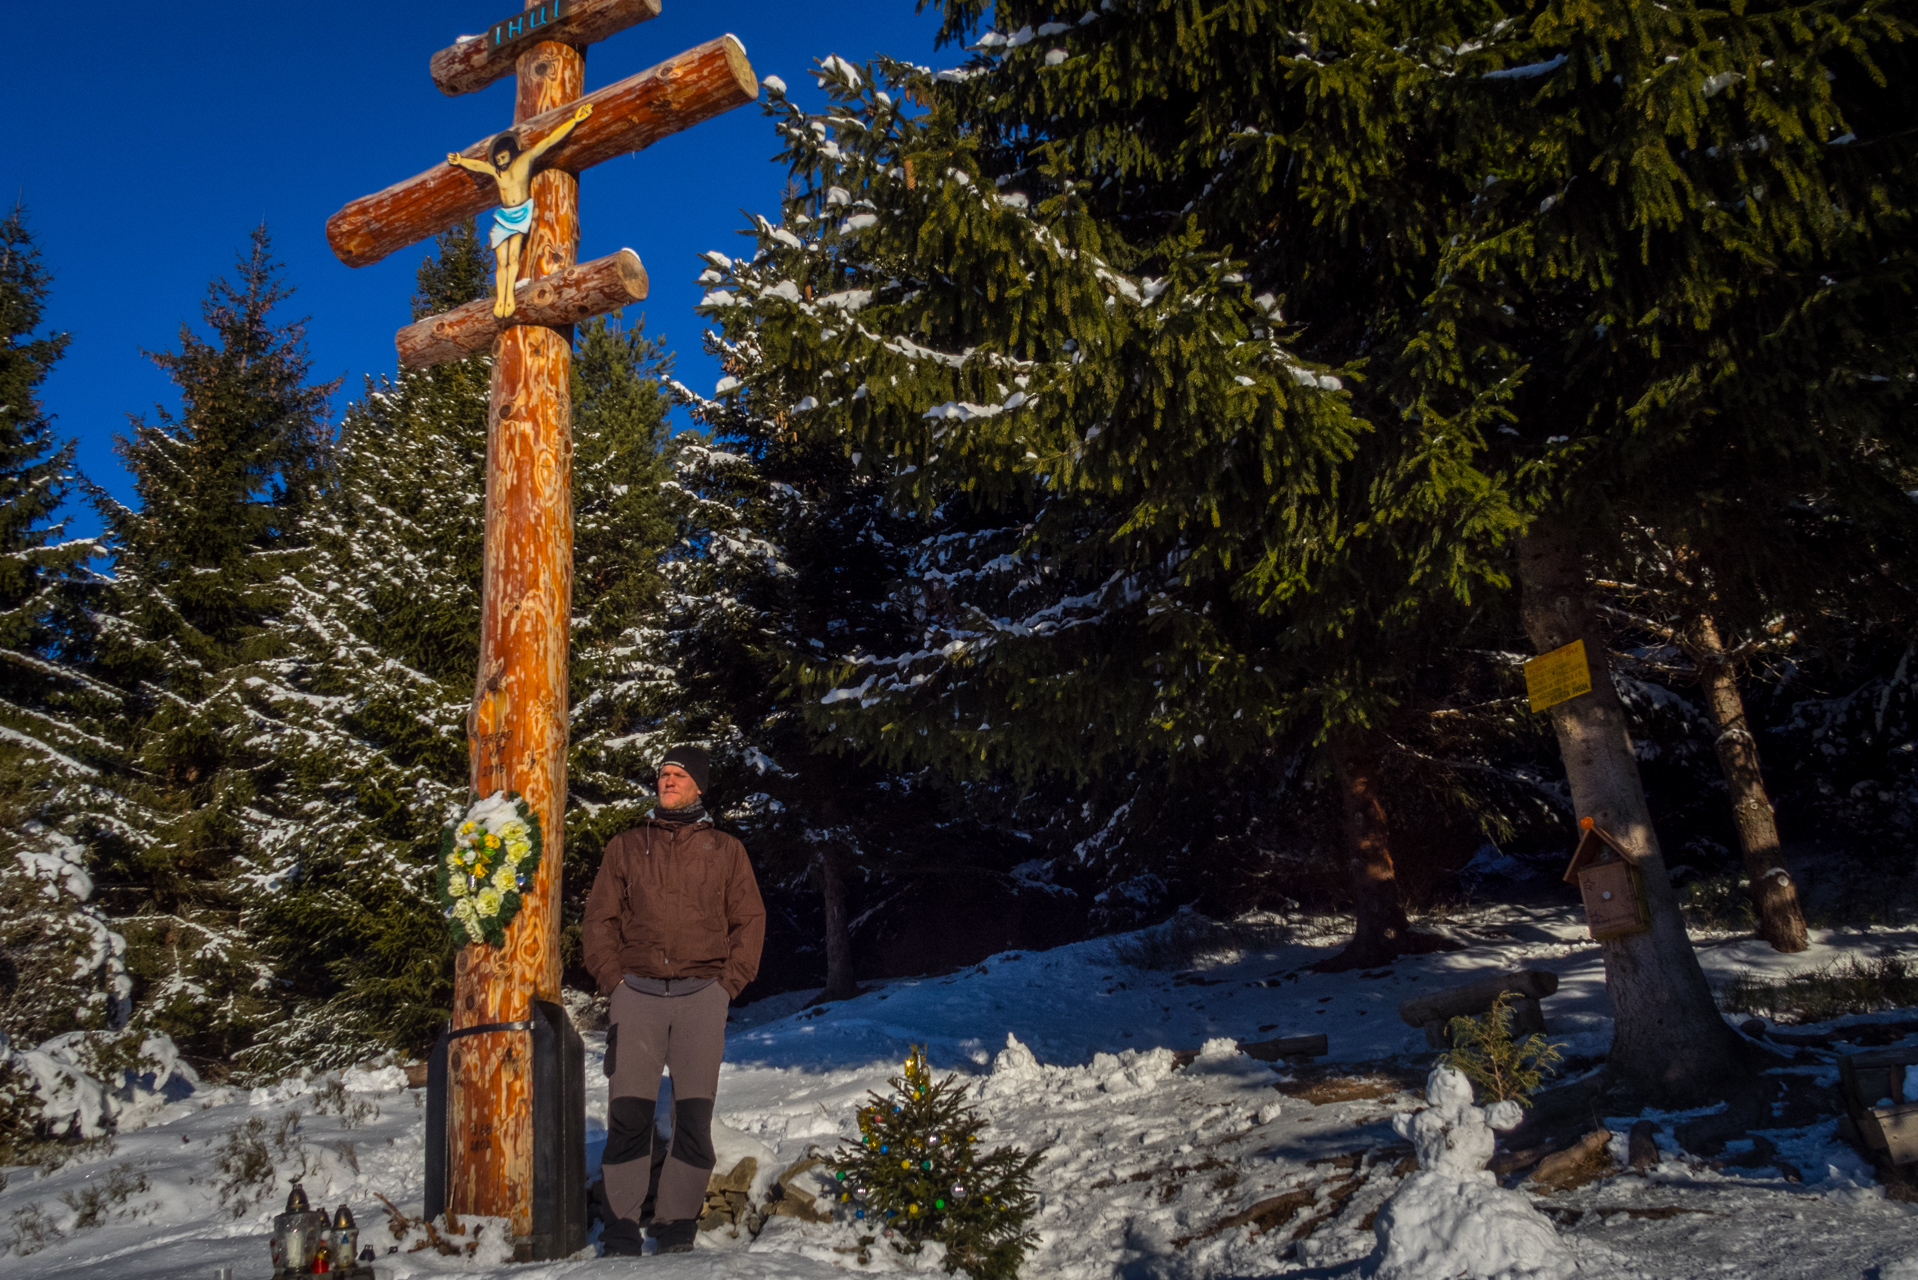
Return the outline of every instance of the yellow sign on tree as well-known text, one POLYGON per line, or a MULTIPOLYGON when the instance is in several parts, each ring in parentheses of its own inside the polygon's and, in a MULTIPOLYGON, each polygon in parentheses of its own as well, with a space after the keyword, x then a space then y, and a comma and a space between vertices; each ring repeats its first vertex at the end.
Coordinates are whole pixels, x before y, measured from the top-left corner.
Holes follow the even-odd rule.
POLYGON ((1590 670, 1583 641, 1575 640, 1569 644, 1526 662, 1523 666, 1531 711, 1538 712, 1591 691, 1590 670))

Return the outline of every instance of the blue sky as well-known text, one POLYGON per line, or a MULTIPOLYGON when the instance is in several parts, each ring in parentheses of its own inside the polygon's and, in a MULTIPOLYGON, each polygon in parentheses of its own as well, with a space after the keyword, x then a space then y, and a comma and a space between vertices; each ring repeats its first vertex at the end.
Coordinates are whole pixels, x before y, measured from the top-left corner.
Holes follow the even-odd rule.
MULTIPOLYGON (((295 295, 288 312, 308 315, 314 377, 347 376, 332 409, 335 422, 368 373, 389 372, 423 245, 358 270, 341 266, 324 243, 324 221, 346 201, 382 188, 511 123, 511 77, 477 93, 448 99, 428 79, 430 53, 519 9, 519 0, 406 0, 388 5, 225 0, 136 4, 112 0, 88 6, 17 5, 7 13, 8 74, 0 79, 0 110, 12 124, 12 143, 0 167, 0 197, 23 200, 54 284, 48 324, 73 334, 71 349, 42 392, 62 434, 78 438, 81 470, 125 499, 131 490, 112 448, 129 415, 172 403, 171 385, 141 352, 176 348, 181 323, 196 323, 207 282, 230 270, 252 227, 265 219, 295 295)), ((631 246, 647 265, 652 289, 643 309, 649 331, 669 339, 689 384, 710 386, 719 373, 699 350, 697 252, 737 250, 743 210, 774 213, 784 180, 769 122, 750 105, 582 175, 582 260, 631 246)), ((912 0, 838 0, 830 5, 664 0, 661 16, 592 47, 586 61, 589 92, 728 31, 741 38, 758 75, 778 74, 802 102, 819 99, 807 70, 829 52, 860 62, 878 51, 946 67, 965 55, 934 48, 935 13, 915 14, 912 0)), ((91 511, 74 510, 73 530, 95 532, 91 511)))

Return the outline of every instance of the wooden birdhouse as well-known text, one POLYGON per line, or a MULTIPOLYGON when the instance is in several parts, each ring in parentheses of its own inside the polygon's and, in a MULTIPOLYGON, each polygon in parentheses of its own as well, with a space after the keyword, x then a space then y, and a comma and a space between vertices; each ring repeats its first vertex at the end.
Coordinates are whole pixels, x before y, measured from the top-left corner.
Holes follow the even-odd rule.
POLYGON ((1579 819, 1583 834, 1563 879, 1580 887, 1590 932, 1595 941, 1616 938, 1650 930, 1650 916, 1636 855, 1588 817, 1579 819))

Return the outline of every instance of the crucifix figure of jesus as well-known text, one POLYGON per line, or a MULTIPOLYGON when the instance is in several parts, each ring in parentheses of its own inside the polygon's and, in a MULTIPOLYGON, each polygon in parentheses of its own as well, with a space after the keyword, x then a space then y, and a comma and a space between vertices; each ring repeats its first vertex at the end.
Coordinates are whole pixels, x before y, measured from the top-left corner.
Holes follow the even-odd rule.
POLYGON ((495 210, 489 241, 496 258, 494 315, 504 320, 515 312, 515 286, 519 277, 522 250, 533 220, 532 174, 534 165, 550 150, 561 143, 593 110, 592 103, 581 103, 571 117, 534 146, 521 151, 517 134, 510 130, 499 134, 489 149, 490 161, 470 159, 452 151, 447 154, 448 164, 495 180, 501 206, 495 210))

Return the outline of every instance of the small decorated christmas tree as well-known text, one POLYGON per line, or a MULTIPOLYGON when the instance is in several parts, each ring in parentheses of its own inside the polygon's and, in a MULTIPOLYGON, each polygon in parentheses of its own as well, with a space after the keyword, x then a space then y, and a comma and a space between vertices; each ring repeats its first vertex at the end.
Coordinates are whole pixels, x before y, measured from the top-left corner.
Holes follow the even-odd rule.
POLYGON ((904 1064, 903 1075, 892 1079, 890 1098, 873 1093, 858 1114, 860 1140, 844 1144, 828 1161, 837 1182, 840 1213, 874 1230, 861 1241, 867 1245, 883 1231, 900 1252, 917 1254, 928 1241, 943 1244, 945 1272, 963 1270, 974 1280, 1012 1280, 1035 1237, 1023 1227, 1035 1210, 1030 1177, 1040 1158, 1006 1146, 982 1155, 978 1137, 985 1124, 962 1100, 963 1087, 952 1074, 933 1082, 923 1050, 915 1048, 904 1064))

